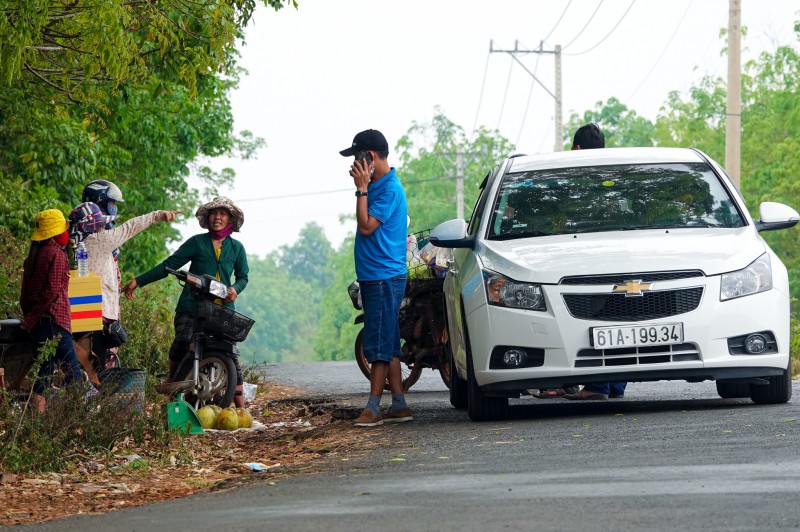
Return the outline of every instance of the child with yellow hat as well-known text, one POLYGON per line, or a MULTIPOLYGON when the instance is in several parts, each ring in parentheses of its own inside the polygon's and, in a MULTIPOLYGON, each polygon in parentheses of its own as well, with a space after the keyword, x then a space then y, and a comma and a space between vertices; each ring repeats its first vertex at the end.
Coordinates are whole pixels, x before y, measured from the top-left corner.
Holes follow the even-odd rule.
POLYGON ((33 405, 38 412, 44 412, 46 401, 43 394, 48 377, 53 375, 54 364, 58 364, 64 371, 66 384, 81 381, 81 368, 75 352, 71 334, 71 313, 68 293, 69 283, 69 263, 65 247, 69 241, 68 225, 63 213, 56 209, 48 209, 37 214, 29 253, 23 264, 23 276, 20 303, 23 313, 22 328, 29 331, 38 342, 53 339, 57 340, 55 355, 40 366, 39 375, 33 386, 33 405))

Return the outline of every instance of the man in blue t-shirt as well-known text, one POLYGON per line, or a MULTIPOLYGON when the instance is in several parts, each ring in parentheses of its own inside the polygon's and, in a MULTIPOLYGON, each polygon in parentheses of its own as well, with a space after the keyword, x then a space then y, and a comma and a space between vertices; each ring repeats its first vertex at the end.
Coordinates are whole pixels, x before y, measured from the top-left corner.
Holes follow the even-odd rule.
POLYGON ((363 348, 365 357, 371 365, 370 395, 365 411, 353 422, 356 427, 373 427, 384 423, 412 421, 412 413, 405 403, 399 357, 401 353, 398 313, 405 292, 407 268, 406 262, 407 208, 405 193, 395 169, 388 164, 388 142, 379 131, 370 129, 357 133, 350 147, 339 152, 343 156, 355 158, 349 173, 355 184, 357 229, 354 252, 355 267, 361 293, 364 312, 363 348), (382 414, 380 410, 380 401, 387 375, 392 395, 392 403, 388 411, 382 414))

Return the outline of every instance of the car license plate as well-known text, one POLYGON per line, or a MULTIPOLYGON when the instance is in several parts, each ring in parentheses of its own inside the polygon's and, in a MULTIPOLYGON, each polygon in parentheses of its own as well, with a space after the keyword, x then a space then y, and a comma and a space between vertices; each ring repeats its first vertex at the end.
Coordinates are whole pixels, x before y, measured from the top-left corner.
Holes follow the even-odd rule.
POLYGON ((660 323, 662 324, 625 325, 610 327, 596 327, 592 329, 593 346, 598 349, 674 344, 683 343, 683 323, 660 323))

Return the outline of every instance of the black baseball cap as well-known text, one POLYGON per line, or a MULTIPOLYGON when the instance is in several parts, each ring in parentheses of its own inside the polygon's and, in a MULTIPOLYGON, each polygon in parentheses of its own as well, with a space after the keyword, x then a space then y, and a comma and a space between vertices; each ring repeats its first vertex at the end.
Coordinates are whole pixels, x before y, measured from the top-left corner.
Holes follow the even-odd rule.
POLYGON ((378 152, 389 152, 387 140, 379 130, 369 129, 356 134, 353 140, 352 146, 344 150, 340 151, 340 155, 347 157, 352 156, 361 151, 371 150, 378 152))

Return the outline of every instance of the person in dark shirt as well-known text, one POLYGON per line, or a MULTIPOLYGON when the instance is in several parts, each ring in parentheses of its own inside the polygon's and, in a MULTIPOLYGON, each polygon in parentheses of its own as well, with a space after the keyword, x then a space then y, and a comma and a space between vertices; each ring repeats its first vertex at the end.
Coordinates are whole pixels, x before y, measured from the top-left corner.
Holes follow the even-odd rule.
POLYGON ((64 371, 66 385, 82 380, 81 368, 76 355, 71 334, 71 312, 69 300, 69 264, 65 247, 69 242, 68 225, 63 213, 56 209, 48 209, 37 214, 29 253, 23 265, 23 275, 20 299, 20 305, 23 312, 22 329, 30 332, 37 341, 43 343, 48 340, 56 340, 55 354, 41 364, 37 378, 34 382, 32 400, 36 412, 44 412, 46 405, 44 391, 56 364, 64 371))
MULTIPOLYGON (((570 400, 605 400, 609 398, 623 398, 627 382, 623 381, 614 381, 610 382, 589 384, 585 386, 577 393, 567 393, 564 397, 570 400)), ((605 139, 603 133, 596 124, 590 123, 579 128, 574 135, 572 150, 593 149, 605 148, 605 139)))
MULTIPOLYGON (((244 215, 241 209, 226 197, 218 197, 199 208, 195 214, 201 227, 208 232, 190 237, 170 256, 162 262, 129 282, 122 291, 128 299, 132 298, 135 289, 165 278, 168 274, 165 267, 177 270, 190 262, 189 273, 204 274, 215 276, 228 287, 226 299, 218 303, 235 310, 234 302, 247 285, 249 269, 246 252, 242 243, 231 236, 233 232, 238 232, 244 222, 244 215)), ((188 351, 193 334, 194 316, 194 307, 188 286, 184 286, 176 308, 174 321, 175 338, 170 348, 168 374, 166 380, 155 387, 161 393, 171 393, 173 381, 180 362, 188 351)), ((244 407, 242 370, 237 356, 234 360, 237 371, 237 385, 234 400, 235 407, 244 407)))

